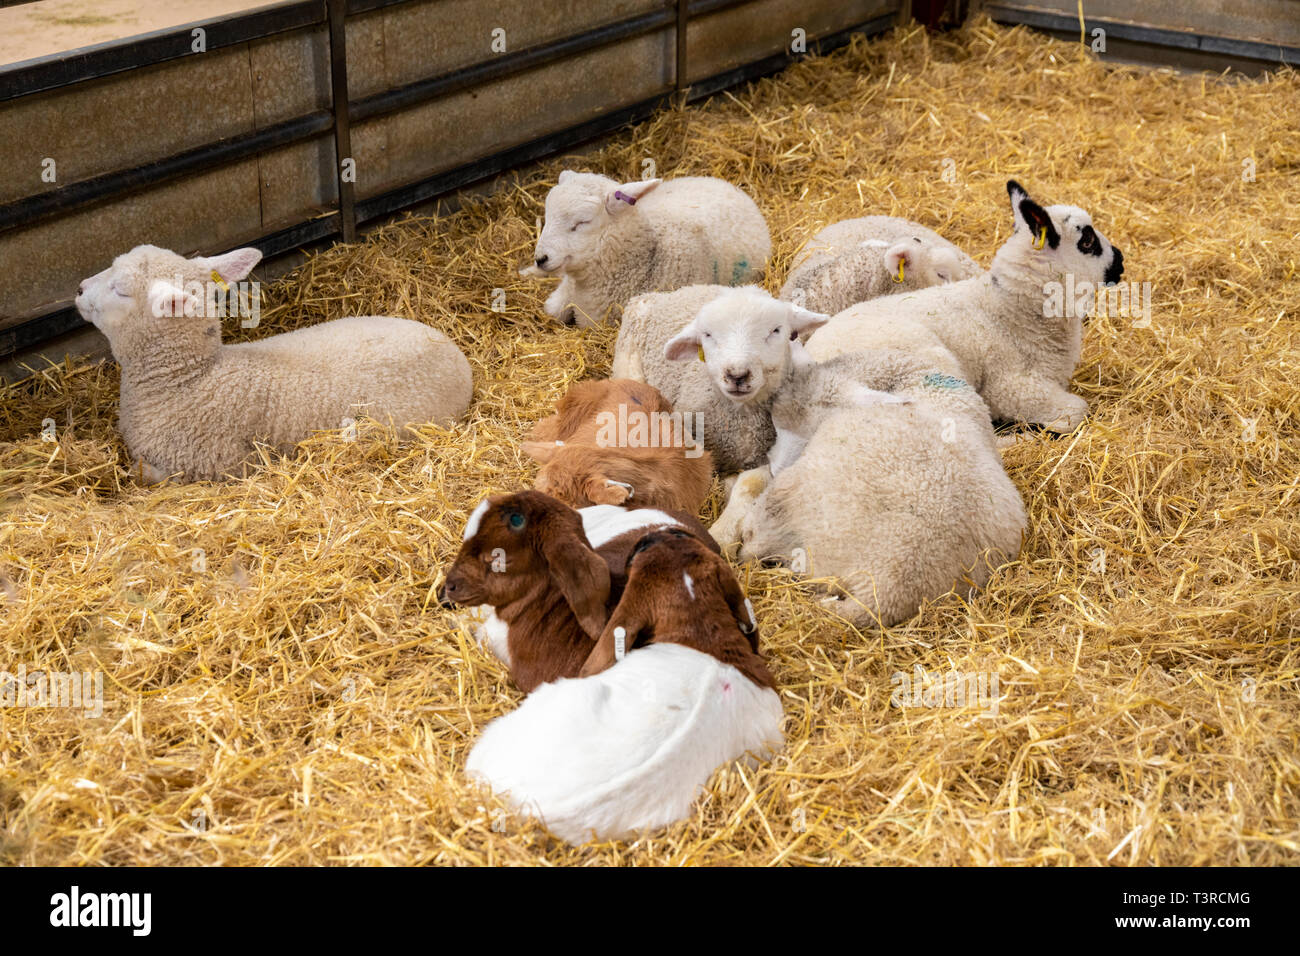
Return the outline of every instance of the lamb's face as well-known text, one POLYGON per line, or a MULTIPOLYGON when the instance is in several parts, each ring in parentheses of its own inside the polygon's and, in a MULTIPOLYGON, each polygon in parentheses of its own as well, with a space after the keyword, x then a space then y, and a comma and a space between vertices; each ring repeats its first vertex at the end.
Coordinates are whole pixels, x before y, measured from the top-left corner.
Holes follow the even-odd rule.
POLYGON ((179 255, 153 246, 141 245, 117 257, 108 268, 81 282, 75 304, 81 316, 94 325, 111 340, 131 323, 153 314, 149 304, 149 292, 155 280, 167 275, 173 282, 179 275, 183 285, 190 263, 179 255))
POLYGON ((995 266, 1023 264, 1038 275, 1049 274, 1055 278, 1072 277, 1075 288, 1116 284, 1123 274, 1123 254, 1093 227, 1090 215, 1079 207, 1068 205, 1038 206, 1018 184, 1013 181, 1007 184, 1017 230, 999 252, 995 266))
POLYGON ((108 337, 111 342, 126 329, 160 320, 185 321, 208 315, 208 296, 217 275, 226 285, 244 279, 262 256, 257 249, 239 249, 221 256, 187 259, 173 252, 150 245, 141 245, 115 259, 111 266, 81 283, 75 304, 80 314, 108 337))
POLYGON ((565 170, 547 196, 545 207, 545 221, 535 249, 534 257, 537 268, 546 273, 558 271, 580 272, 597 257, 604 232, 620 217, 631 214, 638 200, 660 183, 658 179, 622 184, 603 176, 565 170))
POLYGON ((729 400, 741 405, 763 400, 779 388, 792 361, 791 339, 824 325, 829 316, 803 309, 790 303, 776 300, 756 287, 743 287, 726 292, 706 304, 692 322, 665 345, 664 356, 671 360, 688 360, 702 356, 714 386, 729 400))
POLYGON ((784 516, 778 512, 772 495, 766 492, 758 498, 741 519, 738 530, 740 543, 737 559, 742 563, 752 560, 767 564, 786 564, 794 547, 782 530, 785 525, 784 516))

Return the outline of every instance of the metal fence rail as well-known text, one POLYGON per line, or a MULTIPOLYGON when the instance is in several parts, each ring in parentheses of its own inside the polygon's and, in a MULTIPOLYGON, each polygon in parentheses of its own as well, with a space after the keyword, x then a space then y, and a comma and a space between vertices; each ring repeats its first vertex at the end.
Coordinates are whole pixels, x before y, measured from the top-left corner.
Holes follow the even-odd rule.
MULTIPOLYGON (((691 29, 711 17, 748 14, 772 16, 777 0, 661 0, 658 6, 470 64, 359 96, 349 94, 349 30, 359 16, 393 8, 418 6, 428 0, 302 0, 208 20, 0 68, 0 138, 4 135, 4 108, 9 104, 80 87, 89 88, 191 56, 196 29, 203 31, 208 52, 281 37, 304 36, 328 51, 329 105, 122 169, 116 169, 0 203, 0 253, 11 236, 169 185, 184 186, 189 178, 260 159, 275 150, 317 142, 332 134, 333 200, 323 209, 306 211, 297 222, 239 240, 261 249, 268 258, 326 239, 353 240, 357 227, 643 119, 679 94, 694 99, 777 70, 803 55, 786 49, 690 83, 691 29), (668 83, 653 82, 654 93, 629 105, 615 105, 581 121, 371 195, 357 196, 354 183, 344 175, 341 158, 352 156, 358 125, 407 113, 437 101, 625 43, 658 35, 672 47, 668 83)), ((0 302, 0 357, 26 350, 84 325, 69 298, 15 313, 0 302)), ((853 33, 879 33, 893 26, 900 3, 889 0, 844 4, 835 28, 807 38, 807 55, 846 44, 853 33), (866 18, 849 17, 866 9, 866 18)), ((67 289, 74 290, 81 274, 67 276, 67 289)))

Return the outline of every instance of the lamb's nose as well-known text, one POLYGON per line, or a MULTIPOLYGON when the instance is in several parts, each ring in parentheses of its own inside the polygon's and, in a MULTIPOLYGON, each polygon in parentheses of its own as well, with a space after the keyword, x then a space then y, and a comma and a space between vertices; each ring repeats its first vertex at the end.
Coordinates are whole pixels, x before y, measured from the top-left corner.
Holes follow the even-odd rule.
POLYGON ((536 265, 540 268, 544 267, 549 259, 549 255, 543 255, 536 258, 536 265))
POLYGON ((737 371, 729 369, 724 373, 727 381, 732 387, 740 387, 748 383, 751 376, 749 370, 737 371))

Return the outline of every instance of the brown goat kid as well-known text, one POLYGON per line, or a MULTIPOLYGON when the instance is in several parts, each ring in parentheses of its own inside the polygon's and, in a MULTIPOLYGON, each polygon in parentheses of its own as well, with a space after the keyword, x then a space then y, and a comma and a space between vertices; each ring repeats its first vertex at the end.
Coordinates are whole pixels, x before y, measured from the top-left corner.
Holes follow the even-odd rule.
POLYGON ((652 386, 626 379, 577 382, 558 403, 554 414, 536 423, 522 449, 542 465, 534 487, 575 507, 606 504, 665 509, 697 514, 711 488, 712 458, 692 436, 666 399, 652 386))
POLYGON ((483 626, 490 643, 509 668, 514 681, 524 692, 561 677, 576 677, 595 646, 609 614, 622 595, 629 554, 646 532, 658 528, 674 528, 698 537, 705 550, 718 548, 694 516, 647 509, 598 508, 582 514, 538 490, 517 493, 491 496, 480 503, 467 522, 462 547, 447 574, 441 597, 443 607, 490 605, 494 613, 483 626), (593 547, 583 521, 588 521, 597 546, 593 547))
POLYGON ((642 535, 628 557, 626 582, 622 596, 580 672, 583 677, 599 673, 616 662, 620 630, 625 653, 650 643, 678 643, 708 654, 740 671, 759 687, 775 689, 775 681, 759 653, 759 637, 752 610, 728 562, 694 536, 670 527, 642 535))

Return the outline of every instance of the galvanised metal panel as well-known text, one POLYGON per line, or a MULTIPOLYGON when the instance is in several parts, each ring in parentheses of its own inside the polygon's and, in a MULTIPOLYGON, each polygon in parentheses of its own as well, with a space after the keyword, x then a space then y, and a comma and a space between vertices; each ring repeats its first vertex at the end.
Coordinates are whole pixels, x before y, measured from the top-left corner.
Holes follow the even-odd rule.
MULTIPOLYGON (((1139 4, 1129 0, 1085 0, 1084 11, 1086 20, 1099 19, 1219 37, 1256 41, 1261 43, 1300 47, 1300 0, 1143 0, 1139 4)), ((999 7, 1054 13, 1078 21, 1078 0, 1036 0, 1032 3, 997 3, 999 7)))
POLYGON ((127 72, 6 103, 3 108, 3 133, 0 137, 0 167, 7 171, 0 179, 0 203, 51 190, 55 186, 146 163, 212 141, 254 129, 253 95, 247 46, 236 46, 183 58, 138 71, 127 72), (54 159, 57 184, 41 181, 42 162, 54 159))
POLYGON ((367 197, 610 111, 646 99, 671 88, 673 71, 673 36, 669 29, 598 49, 568 61, 536 69, 435 100, 411 109, 358 124, 353 129, 353 148, 357 155, 358 195, 367 197))
POLYGON ((254 104, 254 121, 258 128, 305 114, 313 110, 331 108, 331 96, 327 32, 322 28, 283 34, 250 43, 248 49, 254 104))
POLYGON ((219 248, 222 236, 253 236, 261 233, 257 159, 250 159, 208 173, 176 181, 116 202, 106 203, 31 227, 0 234, 0 259, 7 267, 0 270, 0 326, 31 307, 75 297, 78 281, 107 267, 115 256, 141 243, 153 243, 184 251, 219 248))
POLYGON ((688 27, 688 77, 692 83, 790 49, 794 29, 802 29, 808 42, 819 36, 837 32, 900 9, 897 0, 755 0, 693 18, 688 27))

